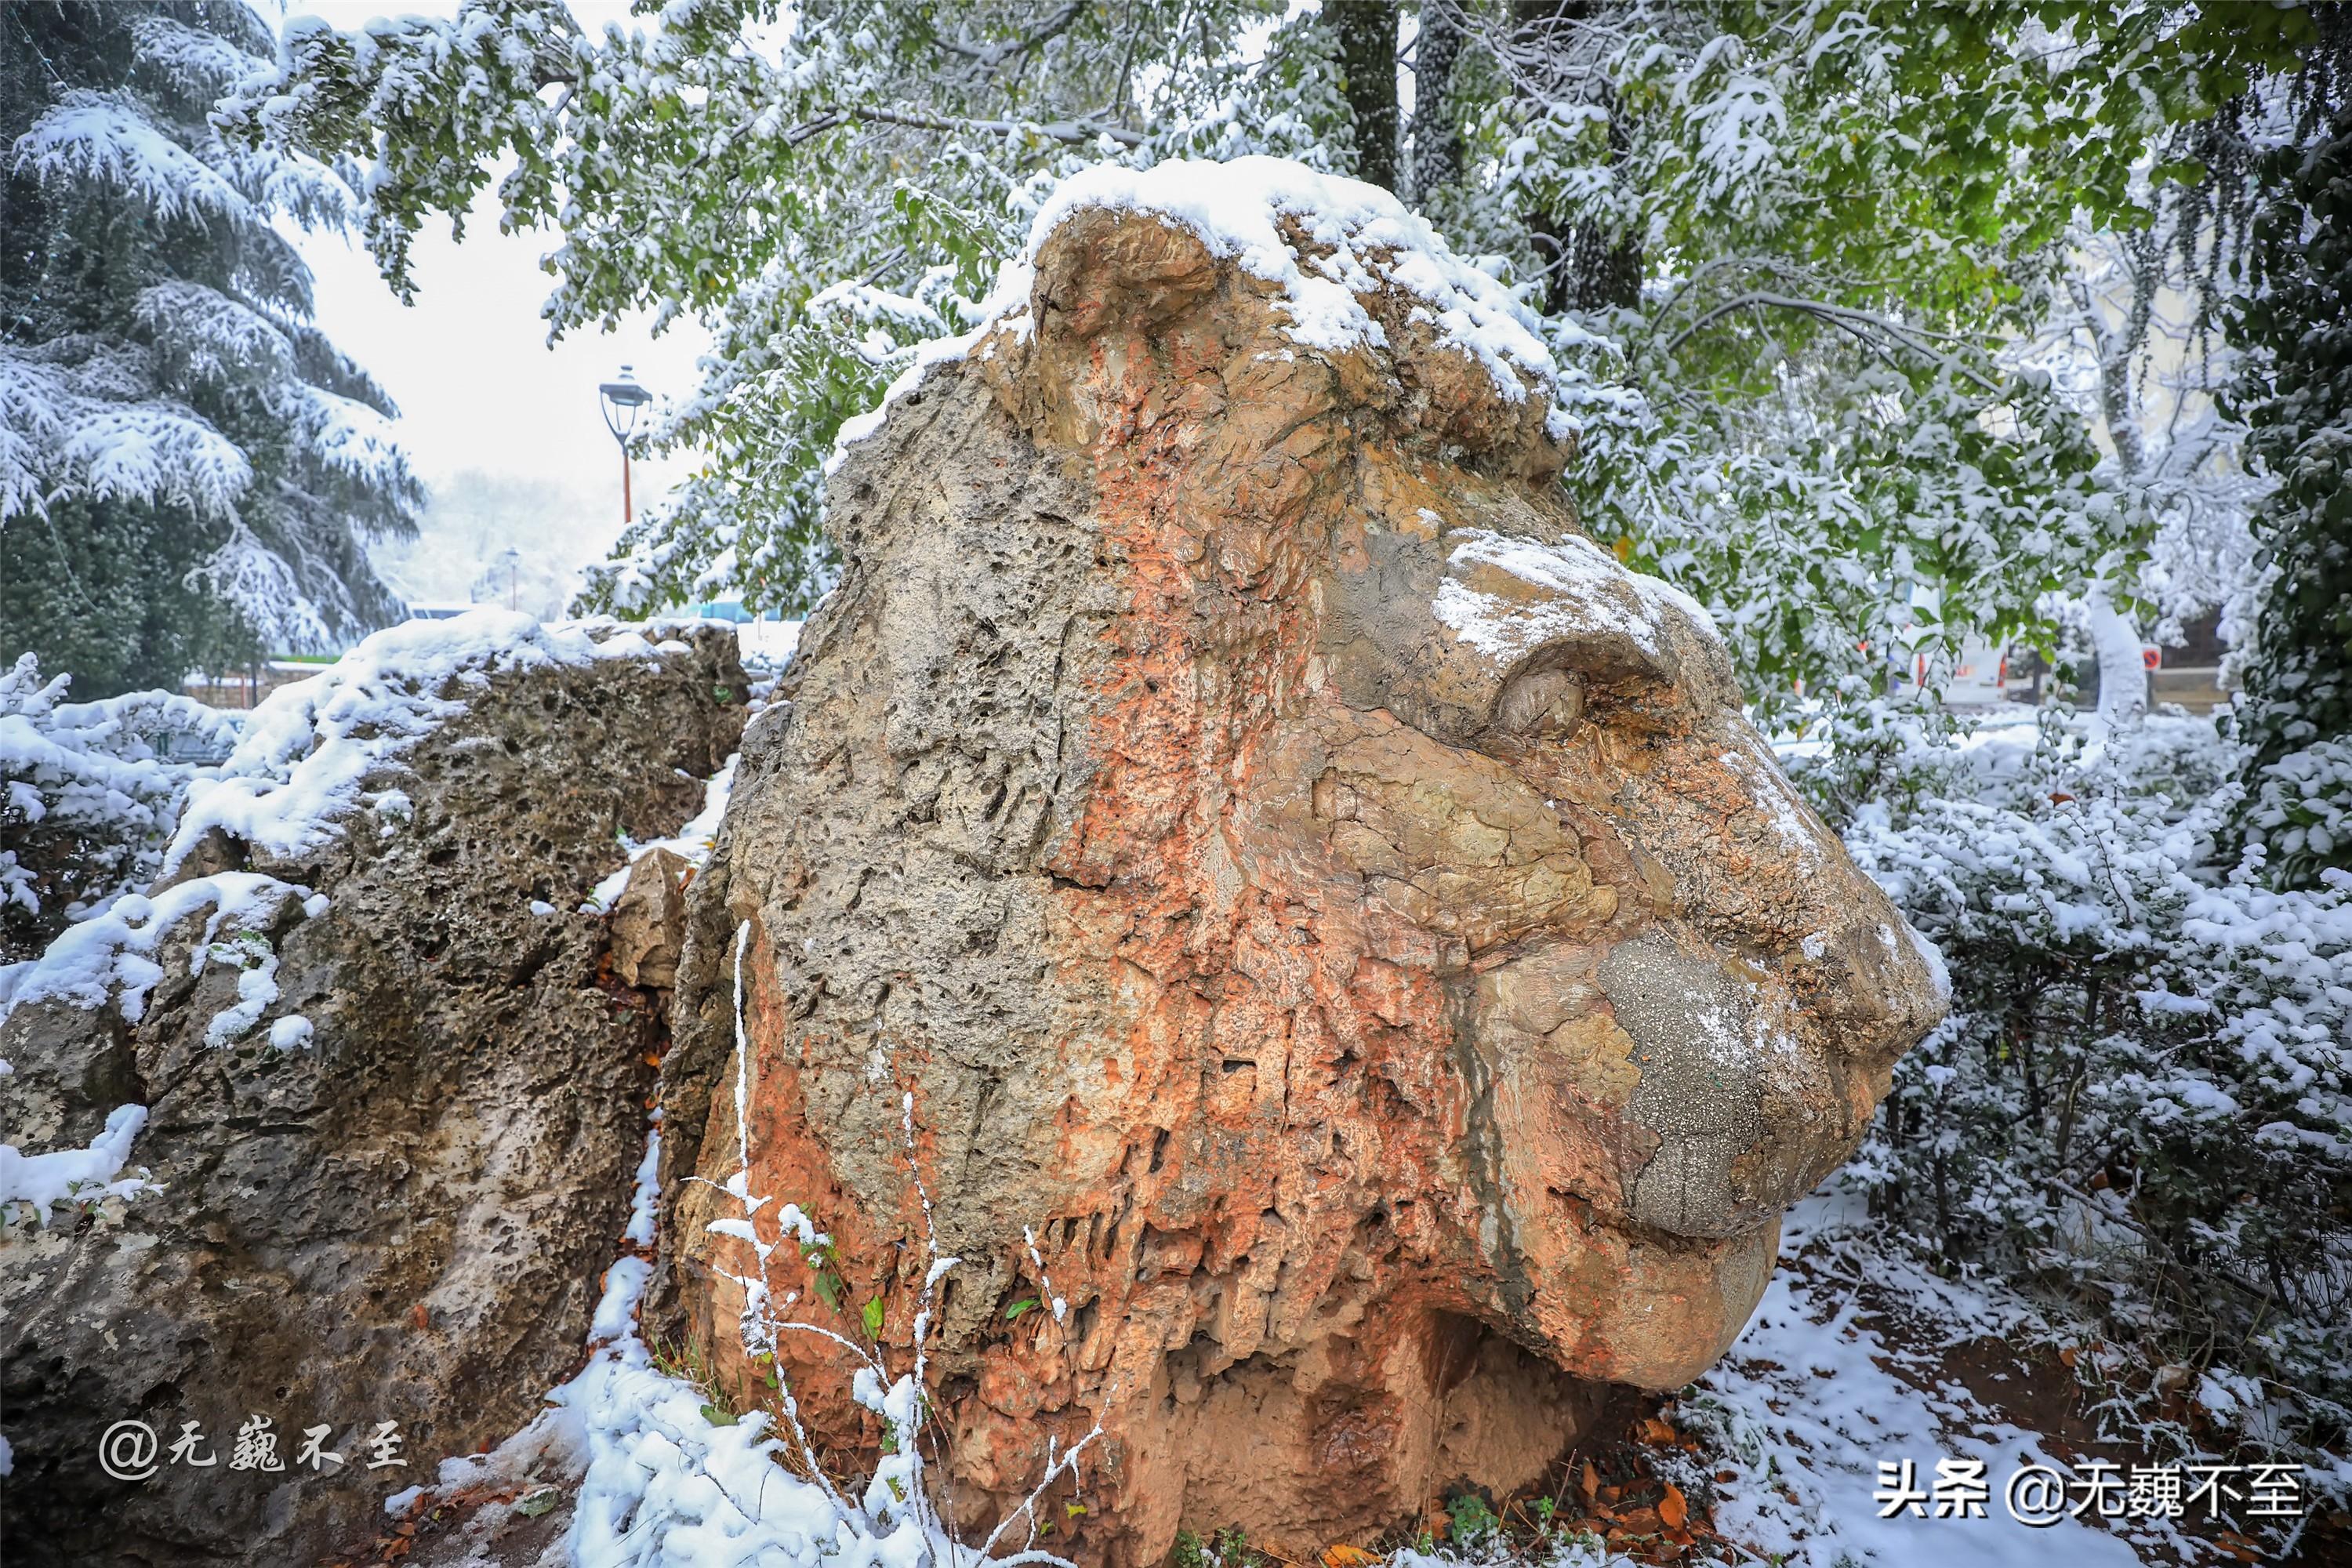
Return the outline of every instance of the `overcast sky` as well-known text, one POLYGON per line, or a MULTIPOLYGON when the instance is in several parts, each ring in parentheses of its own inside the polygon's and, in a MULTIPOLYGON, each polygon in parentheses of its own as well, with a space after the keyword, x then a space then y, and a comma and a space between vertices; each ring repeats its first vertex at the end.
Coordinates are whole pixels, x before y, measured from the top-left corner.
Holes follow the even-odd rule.
MULTIPOLYGON (((626 362, 651 390, 678 398, 692 391, 707 336, 691 321, 677 322, 656 340, 640 320, 614 334, 569 335, 550 349, 539 312, 554 282, 538 264, 560 241, 551 233, 499 234, 494 194, 484 193, 461 244, 451 241, 446 220, 429 220, 415 247, 415 305, 403 307, 383 284, 356 236, 295 235, 316 277, 317 322, 339 346, 373 374, 400 405, 399 435, 425 481, 444 485, 463 472, 544 484, 553 503, 601 502, 578 521, 570 552, 581 562, 599 558, 621 527, 620 457, 600 415, 595 387, 626 362)), ((346 29, 387 14, 454 14, 456 3, 384 4, 383 0, 292 0, 287 15, 315 15, 346 29)), ((700 459, 684 455, 635 466, 635 492, 640 509, 700 459)), ((608 19, 633 26, 625 3, 571 0, 583 26, 600 30, 608 19)), ((440 597, 444 588, 412 585, 415 596, 440 597)), ((277 5, 262 0, 263 15, 277 20, 277 5)))

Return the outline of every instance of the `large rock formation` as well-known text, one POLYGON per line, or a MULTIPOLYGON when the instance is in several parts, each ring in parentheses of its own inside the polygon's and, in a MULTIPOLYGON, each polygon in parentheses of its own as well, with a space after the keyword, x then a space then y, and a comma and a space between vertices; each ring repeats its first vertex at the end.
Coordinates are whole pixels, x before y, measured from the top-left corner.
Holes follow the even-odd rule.
MULTIPOLYGON (((932 1252, 957 1258, 929 1325, 931 1392, 961 1521, 984 1526, 1090 1429, 1086 1503, 1052 1543, 1094 1562, 1156 1563, 1181 1525, 1307 1546, 1380 1531, 1457 1481, 1507 1490, 1536 1479, 1572 1439, 1603 1384, 1677 1386, 1716 1359, 1743 1324, 1771 1269, 1779 1213, 1850 1152, 1902 1052, 1941 1012, 1929 959, 1787 783, 1743 715, 1726 653, 1701 610, 1580 536, 1552 480, 1569 457, 1542 355, 1489 287, 1370 188, 1235 166, 1080 182, 1041 222, 1025 299, 898 397, 833 475, 830 524, 847 562, 840 587, 805 628, 788 713, 754 723, 713 868, 695 885, 666 1091, 672 1308, 739 1388, 757 1393, 737 1321, 773 1311, 856 1339, 875 1337, 904 1366, 932 1252), (794 1215, 823 1231, 756 1256, 794 1215)), ((785 1332, 780 1358, 818 1447, 841 1460, 883 1435, 847 1397, 846 1357, 821 1335, 785 1332)))
POLYGON ((14 1205, 0 1237, 0 1421, 14 1454, 1 1527, 9 1563, 305 1563, 382 1527, 387 1493, 433 1479, 436 1460, 507 1436, 573 1368, 628 1213, 661 1033, 656 999, 607 972, 605 921, 582 903, 624 855, 614 835, 668 833, 692 814, 740 731, 745 683, 726 629, 550 629, 499 615, 382 634, 320 680, 279 693, 257 712, 227 780, 192 804, 176 867, 151 901, 69 930, 40 964, 0 974, 17 1004, 0 1027, 2 1136, 28 1151, 90 1145, 119 1106, 144 1107, 123 1174, 144 1166, 153 1184, 121 1197, 68 1196, 42 1223, 14 1205), (194 1421, 210 1468, 152 1453, 146 1480, 111 1479, 100 1467, 100 1435, 116 1421, 143 1421, 167 1445, 194 1421), (279 1469, 234 1468, 240 1427, 267 1420, 279 1469), (401 1465, 371 1469, 371 1437, 396 1423, 401 1465), (316 1425, 341 1467, 300 1464, 305 1430, 316 1425))

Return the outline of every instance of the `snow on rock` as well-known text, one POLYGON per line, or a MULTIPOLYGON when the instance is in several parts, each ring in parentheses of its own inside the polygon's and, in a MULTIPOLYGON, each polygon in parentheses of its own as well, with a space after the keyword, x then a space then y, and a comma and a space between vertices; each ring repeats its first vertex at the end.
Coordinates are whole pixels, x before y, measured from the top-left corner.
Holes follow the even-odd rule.
POLYGON ((1659 579, 1630 572, 1596 543, 1576 534, 1552 543, 1467 529, 1449 559, 1449 575, 1440 585, 1433 612, 1465 642, 1498 665, 1507 666, 1549 640, 1614 634, 1654 656, 1664 650, 1664 620, 1676 614, 1712 635, 1714 624, 1702 605, 1659 579), (1465 581, 1485 567, 1537 592, 1528 595, 1485 592, 1465 581))
POLYGON ((1484 363, 1506 396, 1517 402, 1529 395, 1523 375, 1549 394, 1558 379, 1552 358, 1535 333, 1532 316, 1499 281, 1459 258, 1431 226, 1381 186, 1319 173, 1290 160, 1255 156, 1223 162, 1176 160, 1141 170, 1105 163, 1075 174, 1048 197, 1034 219, 1027 246, 1007 275, 1017 281, 1052 231, 1077 213, 1097 208, 1153 215, 1190 229, 1218 257, 1234 258, 1248 274, 1279 285, 1292 320, 1288 333, 1304 346, 1335 352, 1387 340, 1358 296, 1393 288, 1420 301, 1444 341, 1484 363), (1329 253, 1303 259, 1281 229, 1285 218, 1296 223, 1312 245, 1329 253))
POLYGON ((1170 160, 1143 170, 1108 163, 1086 169, 1064 181, 1037 210, 1023 249, 1004 263, 972 331, 920 344, 877 408, 843 423, 825 471, 831 474, 846 448, 878 430, 891 404, 918 386, 932 366, 963 359, 999 324, 1024 333, 1036 258, 1053 232, 1081 213, 1097 210, 1149 214, 1193 233, 1218 258, 1231 258, 1248 275, 1279 286, 1289 336, 1305 349, 1336 353, 1360 345, 1387 346, 1386 331, 1361 302, 1361 296, 1391 289, 1416 301, 1412 319, 1431 325, 1440 343, 1465 353, 1485 368, 1506 398, 1516 403, 1540 393, 1552 405, 1548 426, 1556 438, 1570 431, 1555 360, 1536 332, 1536 319, 1499 281, 1457 255, 1431 226, 1381 186, 1318 172, 1291 160, 1252 155, 1228 161, 1170 160), (1283 230, 1293 225, 1316 254, 1302 255, 1283 230))
POLYGON ((14 1144, 0 1143, 0 1215, 13 1218, 16 1205, 26 1204, 46 1226, 53 1205, 67 1202, 83 1203, 107 1196, 128 1198, 151 1184, 142 1175, 118 1179, 132 1142, 145 1122, 148 1111, 142 1106, 124 1104, 109 1114, 102 1132, 89 1147, 24 1155, 14 1144))
POLYGON ((365 784, 372 773, 465 708, 465 694, 486 687, 492 675, 612 658, 657 659, 641 627, 608 619, 547 625, 525 614, 484 607, 445 621, 413 621, 373 635, 317 677, 276 690, 256 709, 220 776, 194 790, 163 867, 168 876, 212 830, 221 830, 268 855, 289 858, 315 849, 333 837, 341 819, 370 800, 365 784))
MULTIPOLYGON (((656 661, 660 655, 639 627, 607 619, 548 625, 526 615, 486 607, 449 620, 412 622, 376 633, 320 674, 275 691, 247 717, 241 738, 216 772, 194 778, 157 868, 168 878, 212 832, 241 840, 266 858, 292 860, 331 841, 351 812, 373 803, 395 818, 411 809, 404 792, 368 783, 400 754, 466 708, 466 698, 499 674, 615 658, 656 661)), ((182 882, 150 898, 131 895, 60 934, 38 958, 0 968, 0 1016, 29 1001, 58 996, 92 1008, 120 989, 127 1020, 137 1023, 143 999, 163 973, 152 960, 158 943, 181 919, 210 907, 206 948, 226 920, 246 922, 275 907, 278 895, 310 889, 251 872, 233 871, 182 882)), ((114 776, 142 762, 110 760, 97 749, 108 727, 124 721, 100 704, 81 711, 55 706, 53 683, 0 714, 0 757, 14 773, 21 764, 35 785, 58 776, 85 794, 129 782, 114 776), (70 751, 58 742, 61 725, 78 737, 70 751)), ((274 960, 263 959, 241 977, 239 1004, 215 1020, 208 1037, 218 1045, 250 1029, 275 998, 274 960)), ((20 664, 18 684, 33 679, 20 664)))
POLYGON ((626 858, 612 872, 601 879, 580 907, 583 913, 605 913, 613 908, 638 859, 661 849, 676 853, 697 869, 707 864, 732 784, 740 757, 730 754, 720 773, 708 782, 703 808, 673 836, 640 843, 625 839, 626 858))
POLYGON ((165 937, 183 921, 208 910, 205 936, 193 959, 195 973, 201 973, 222 927, 257 925, 288 895, 310 899, 309 890, 262 874, 231 871, 181 883, 149 896, 133 894, 118 899, 102 912, 65 930, 38 958, 0 968, 0 1021, 18 1007, 38 1001, 60 1000, 83 1008, 98 1008, 117 996, 124 1020, 135 1024, 143 1016, 146 997, 165 973, 154 958, 165 937))
MULTIPOLYGON (((254 714, 243 744, 190 804, 173 883, 121 898, 62 932, 37 960, 0 972, 0 1053, 12 1060, 7 1190, 43 1204, 115 1188, 143 1162, 161 1188, 54 1226, 0 1267, 0 1324, 39 1323, 40 1354, 64 1370, 9 1401, 25 1531, 75 1561, 112 1560, 127 1540, 168 1540, 178 1555, 311 1562, 378 1519, 383 1494, 526 1422, 545 1388, 576 1366, 643 1157, 658 1031, 649 1000, 618 1006, 604 986, 606 924, 570 911, 618 857, 616 822, 651 837, 684 824, 740 738, 748 682, 723 627, 550 626, 495 611, 389 631, 254 714), (397 1420, 414 1470, 350 1475, 336 1487, 206 1491, 214 1478, 181 1466, 124 1493, 86 1461, 104 1426, 158 1380, 175 1384, 191 1408, 323 1410, 339 1423, 397 1420), (242 1289, 190 1294, 184 1281, 227 1268, 242 1289), (373 1391, 376 1410, 338 1408, 335 1389, 373 1391), (126 1081, 148 1105, 108 1121, 126 1081)), ((626 1285, 648 1267, 636 1257, 606 1279, 626 1285)))

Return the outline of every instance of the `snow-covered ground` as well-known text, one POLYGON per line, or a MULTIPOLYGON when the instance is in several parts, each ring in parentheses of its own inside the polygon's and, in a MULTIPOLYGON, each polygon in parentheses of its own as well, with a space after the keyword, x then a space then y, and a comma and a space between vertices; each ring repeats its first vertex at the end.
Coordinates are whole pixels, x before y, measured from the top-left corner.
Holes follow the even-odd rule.
POLYGON ((1948 1352, 1981 1342, 2018 1346, 2043 1324, 2032 1307, 1995 1282, 1948 1282, 1874 1240, 1863 1202, 1834 1179, 1786 1218, 1780 1268, 1748 1326, 1729 1353, 1680 1404, 1683 1422, 1709 1430, 1716 1482, 1715 1527, 1771 1559, 1809 1568, 1857 1564, 2087 1568, 2196 1560, 2202 1549, 2165 1519, 2123 1519, 2102 1529, 2069 1513, 2043 1525, 2021 1522, 2005 1505, 2007 1482, 2024 1465, 2043 1466, 2079 1482, 2051 1436, 2023 1427, 1997 1408, 2002 1382, 2021 1376, 1968 1358, 1971 1380, 1963 1382, 1948 1352), (1990 1492, 1981 1517, 1937 1518, 1932 1494, 1916 1518, 1906 1505, 1883 1519, 1881 1464, 1914 1462, 1916 1489, 1933 1494, 1938 1461, 1982 1462, 1990 1492))

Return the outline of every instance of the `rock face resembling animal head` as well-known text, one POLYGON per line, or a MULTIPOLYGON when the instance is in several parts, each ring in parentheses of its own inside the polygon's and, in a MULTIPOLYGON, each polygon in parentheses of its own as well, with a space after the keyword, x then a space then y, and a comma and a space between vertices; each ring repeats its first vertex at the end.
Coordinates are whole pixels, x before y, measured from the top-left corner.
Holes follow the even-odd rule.
MULTIPOLYGON (((673 1298, 727 1370, 750 1249, 706 1226, 742 1212, 725 1184, 793 1203, 832 1236, 845 1313, 879 1300, 885 1345, 909 1343, 929 1222, 957 1265, 933 1319, 929 1362, 960 1510, 980 1523, 1025 1497, 1047 1458, 1096 1427, 1075 1552, 1094 1562, 1156 1563, 1181 1526, 1307 1546, 1378 1531, 1464 1479, 1504 1492, 1534 1480, 1574 1439, 1608 1384, 1679 1386, 1728 1346, 1766 1285, 1781 1212, 1851 1152, 1899 1056, 1942 1012, 1931 959, 1784 779, 1743 713, 1727 655, 1702 611, 1580 535, 1551 479, 1570 459, 1542 377, 1476 283, 1368 187, 1228 166, 1214 177, 1261 193, 1266 232, 1244 246, 1179 200, 1068 201, 1041 222, 1025 302, 898 400, 831 481, 845 580, 805 632, 787 715, 756 723, 686 959, 670 1089, 673 1298)), ((782 1351, 824 1443, 873 1443, 812 1335, 782 1351)))

